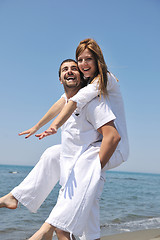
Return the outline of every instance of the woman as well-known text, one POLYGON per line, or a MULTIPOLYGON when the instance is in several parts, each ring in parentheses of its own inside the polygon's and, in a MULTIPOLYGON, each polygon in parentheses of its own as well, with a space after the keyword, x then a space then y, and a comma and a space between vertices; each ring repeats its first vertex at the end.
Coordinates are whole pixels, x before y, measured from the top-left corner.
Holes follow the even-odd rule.
POLYGON ((84 81, 86 81, 87 86, 83 88, 73 97, 69 101, 66 105, 62 110, 56 119, 54 120, 49 129, 41 134, 36 135, 40 139, 51 134, 56 133, 58 128, 64 124, 64 123, 71 115, 76 108, 81 109, 90 101, 95 97, 103 95, 107 97, 109 100, 112 110, 116 117, 115 124, 118 131, 121 137, 121 142, 119 147, 121 152, 122 158, 123 158, 122 162, 117 163, 116 162, 114 166, 113 162, 108 169, 110 169, 117 166, 124 161, 126 161, 128 157, 129 149, 127 132, 123 101, 119 86, 118 81, 114 75, 107 70, 107 66, 104 60, 102 52, 99 46, 94 39, 86 39, 81 41, 76 50, 76 59, 78 63, 78 66, 84 77, 84 81))
MULTIPOLYGON (((55 104, 36 126, 22 133, 19 135, 28 134, 27 137, 31 136, 34 133, 42 126, 61 111, 60 115, 55 120, 51 126, 48 130, 41 134, 35 135, 41 139, 46 136, 56 132, 58 127, 62 125, 64 122, 71 114, 76 108, 83 108, 86 103, 91 100, 98 95, 100 96, 103 95, 109 98, 112 110, 117 118, 115 124, 121 137, 121 146, 116 150, 117 154, 116 158, 112 157, 105 167, 105 170, 115 167, 127 159, 128 153, 128 143, 125 120, 124 113, 123 103, 118 84, 116 78, 112 74, 107 71, 107 67, 104 60, 101 50, 96 42, 92 39, 87 39, 79 43, 76 52, 76 57, 78 61, 78 65, 80 70, 84 76, 84 80, 89 84, 84 88, 79 91, 69 102, 63 109, 62 112, 61 110, 65 103, 63 97, 55 104)), ((35 203, 34 209, 32 209, 33 203, 31 207, 29 203, 25 203, 17 197, 18 200, 32 211, 36 211, 41 204, 44 200, 42 198, 39 204, 35 203)), ((50 169, 49 165, 53 165, 55 159, 59 158, 59 154, 54 158, 52 157, 53 161, 47 161, 50 163, 45 166, 45 164, 37 164, 36 169, 47 167, 50 169)), ((14 199, 14 206, 8 208, 16 208, 17 202, 13 197, 18 195, 12 191, 12 200, 14 199)), ((59 176, 59 173, 56 180, 52 182, 52 186, 46 191, 46 197, 53 187, 59 176)), ((32 178, 36 177, 37 172, 32 171, 26 179, 32 178)), ((59 153, 60 149, 57 145, 56 153, 59 153)), ((54 152, 55 155, 54 146, 51 152, 50 150, 50 155, 54 152)), ((24 195, 26 194, 24 191, 20 194, 24 195)), ((89 227, 85 230, 88 231, 89 227)), ((52 168, 54 172, 55 168, 52 168)))

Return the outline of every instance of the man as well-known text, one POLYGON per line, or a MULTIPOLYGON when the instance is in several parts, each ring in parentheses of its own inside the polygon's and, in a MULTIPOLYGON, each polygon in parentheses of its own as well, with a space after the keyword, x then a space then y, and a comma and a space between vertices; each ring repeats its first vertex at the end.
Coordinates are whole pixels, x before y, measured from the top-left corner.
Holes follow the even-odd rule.
MULTIPOLYGON (((84 230, 84 226, 88 223, 84 220, 84 215, 88 219, 91 213, 93 216, 96 212, 92 211, 95 205, 94 202, 98 193, 97 188, 99 191, 100 178, 104 173, 101 174, 101 167, 103 168, 109 160, 115 150, 117 145, 120 140, 120 136, 114 126, 113 121, 115 117, 109 108, 107 104, 98 99, 94 99, 83 108, 81 112, 75 112, 62 127, 62 144, 60 165, 61 173, 60 180, 62 187, 58 201, 49 217, 43 225, 40 230, 35 233, 29 240, 33 240, 52 239, 53 231, 60 228, 65 231, 56 231, 60 239, 70 239, 70 234, 81 235, 84 230), (99 146, 102 139, 101 148, 99 146)), ((81 80, 79 71, 76 62, 72 60, 68 60, 61 63, 60 80, 64 87, 66 95, 66 101, 77 93, 81 86, 81 80)), ((91 237, 94 239, 99 238, 99 235, 90 236, 94 227, 94 223, 87 227, 91 229, 87 236, 88 240, 91 237)), ((7 207, 6 203, 3 198, 3 204, 1 199, 0 204, 7 207)), ((12 190, 12 195, 16 197, 16 191, 12 190)), ((10 197, 10 204, 11 202, 11 195, 10 197)))
MULTIPOLYGON (((113 121, 115 117, 107 105, 102 100, 94 99, 81 110, 80 112, 76 111, 72 115, 62 127, 62 142, 60 162, 61 168, 60 166, 61 172, 60 181, 62 188, 60 191, 60 195, 57 202, 45 224, 50 228, 50 232, 56 228, 64 230, 64 235, 66 239, 70 239, 70 234, 74 234, 80 236, 85 229, 85 226, 90 222, 89 231, 87 228, 87 239, 96 239, 100 237, 98 232, 91 232, 97 224, 92 224, 92 220, 98 219, 97 212, 95 210, 97 202, 97 198, 101 193, 101 188, 103 187, 104 179, 104 171, 101 172, 100 163, 102 168, 106 165, 113 153, 117 145, 120 140, 120 136, 114 126, 113 121), (102 139, 101 147, 99 149, 99 143, 102 139), (102 177, 102 183, 100 183, 100 178, 102 177), (92 214, 93 219, 90 218, 90 214, 92 214)), ((77 64, 74 62, 62 62, 60 80, 64 87, 66 96, 66 101, 77 93, 77 92, 81 87, 81 82, 77 64)), ((38 236, 44 232, 44 225, 31 239, 32 240, 37 239, 38 236)))

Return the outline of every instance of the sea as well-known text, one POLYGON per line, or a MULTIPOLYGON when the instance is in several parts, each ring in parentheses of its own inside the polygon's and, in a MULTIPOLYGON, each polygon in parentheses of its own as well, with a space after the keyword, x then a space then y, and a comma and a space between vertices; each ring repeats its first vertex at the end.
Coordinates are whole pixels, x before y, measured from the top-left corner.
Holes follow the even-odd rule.
MULTIPOLYGON (((116 234, 126 232, 130 232, 147 229, 158 228, 160 227, 160 174, 137 173, 129 172, 108 171, 106 174, 106 180, 102 196, 100 202, 100 212, 101 232, 101 236, 116 234)), ((57 184, 56 186, 41 206, 37 213, 30 213, 23 205, 19 205, 16 210, 12 210, 4 208, 0 208, 0 240, 22 240, 27 239, 37 231, 48 216, 56 202, 60 186, 57 184)), ((0 165, 0 197, 8 193, 23 180, 32 169, 34 167, 22 166, 0 165)), ((55 235, 52 239, 56 239, 55 235)))

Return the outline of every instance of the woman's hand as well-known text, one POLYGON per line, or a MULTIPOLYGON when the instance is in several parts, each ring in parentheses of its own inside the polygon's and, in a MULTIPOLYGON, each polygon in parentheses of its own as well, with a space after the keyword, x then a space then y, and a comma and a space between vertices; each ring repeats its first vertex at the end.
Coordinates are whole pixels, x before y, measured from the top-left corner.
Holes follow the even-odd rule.
POLYGON ((57 133, 57 131, 56 127, 52 127, 54 126, 50 127, 45 131, 40 134, 38 134, 34 135, 40 139, 38 140, 40 140, 45 137, 48 136, 52 135, 56 133, 57 133))

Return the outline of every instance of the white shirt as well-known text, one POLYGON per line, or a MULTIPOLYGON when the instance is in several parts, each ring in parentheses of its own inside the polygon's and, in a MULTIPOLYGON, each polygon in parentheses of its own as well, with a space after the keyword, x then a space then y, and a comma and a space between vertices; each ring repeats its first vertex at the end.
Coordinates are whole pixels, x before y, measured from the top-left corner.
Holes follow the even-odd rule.
POLYGON ((109 106, 108 100, 102 97, 100 98, 97 97, 85 105, 82 109, 77 109, 61 128, 61 152, 60 156, 61 172, 60 184, 62 185, 66 182, 71 171, 73 167, 80 155, 90 147, 94 143, 102 140, 102 135, 96 130, 110 121, 115 119, 115 116, 111 110, 109 106))
POLYGON ((49 217, 46 222, 62 230, 72 233, 76 236, 82 236, 91 209, 93 205, 92 204, 96 196, 102 171, 101 170, 99 155, 99 146, 96 147, 102 139, 102 135, 96 130, 108 122, 115 119, 115 117, 108 105, 108 101, 102 98, 101 100, 97 97, 88 103, 79 111, 75 111, 62 127, 62 140, 60 158, 60 183, 62 187, 59 194, 58 200, 49 217))

